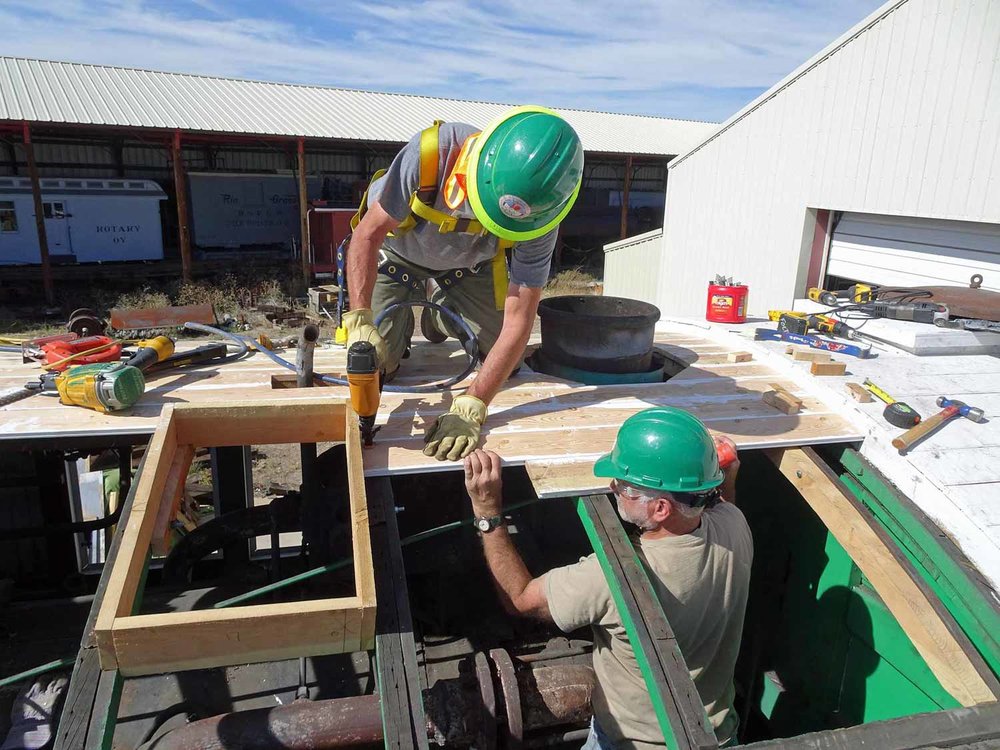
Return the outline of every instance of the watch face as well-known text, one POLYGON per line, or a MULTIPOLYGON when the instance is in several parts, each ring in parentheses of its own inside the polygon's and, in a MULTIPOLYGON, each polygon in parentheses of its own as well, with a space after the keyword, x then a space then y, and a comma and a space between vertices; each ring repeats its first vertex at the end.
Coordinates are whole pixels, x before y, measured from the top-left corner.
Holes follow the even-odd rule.
POLYGON ((490 519, 483 517, 479 517, 476 521, 477 528, 482 532, 490 532, 492 525, 490 519))

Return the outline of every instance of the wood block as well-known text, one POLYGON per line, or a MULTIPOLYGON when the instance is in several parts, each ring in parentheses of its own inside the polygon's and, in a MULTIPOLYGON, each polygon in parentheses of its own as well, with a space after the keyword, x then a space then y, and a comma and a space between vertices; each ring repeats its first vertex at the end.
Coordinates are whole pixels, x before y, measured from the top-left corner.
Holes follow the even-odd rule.
POLYGON ((753 357, 751 353, 747 352, 730 352, 727 356, 727 361, 730 363, 737 363, 751 361, 753 357))
POLYGON ((846 374, 846 363, 830 361, 829 362, 813 361, 810 368, 811 374, 815 376, 837 376, 846 374))
POLYGON ((802 402, 801 401, 782 389, 782 390, 767 391, 762 396, 763 402, 771 406, 788 415, 796 414, 800 411, 802 402))
POLYGON ((849 382, 845 384, 849 391, 853 399, 861 403, 869 403, 873 401, 873 396, 868 390, 858 383, 849 382))
POLYGON ((793 360, 797 361, 820 362, 826 362, 831 361, 830 355, 826 352, 822 350, 795 348, 792 353, 793 360))

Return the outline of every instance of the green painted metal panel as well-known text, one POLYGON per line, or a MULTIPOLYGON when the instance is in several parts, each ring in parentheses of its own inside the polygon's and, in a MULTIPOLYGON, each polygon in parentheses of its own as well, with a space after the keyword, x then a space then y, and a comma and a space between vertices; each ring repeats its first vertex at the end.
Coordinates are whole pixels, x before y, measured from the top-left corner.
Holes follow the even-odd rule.
MULTIPOLYGON (((855 637, 850 646, 857 666, 861 647, 867 648, 880 663, 874 673, 882 683, 878 688, 870 682, 866 687, 868 695, 886 705, 879 711, 879 718, 890 718, 932 710, 957 708, 961 705, 942 686, 886 606, 874 591, 864 584, 854 588, 847 620, 848 628, 855 637), (893 676, 880 669, 887 664, 893 667, 893 676), (920 692, 921 698, 912 691, 920 692)), ((864 716, 871 710, 866 702, 864 716)))
POLYGON ((1000 677, 1000 608, 988 599, 983 587, 975 582, 965 560, 956 557, 957 551, 939 530, 924 523, 917 517, 911 502, 903 497, 853 449, 843 449, 837 457, 844 468, 841 478, 861 502, 867 507, 898 543, 900 548, 932 590, 940 599, 995 674, 1000 677))

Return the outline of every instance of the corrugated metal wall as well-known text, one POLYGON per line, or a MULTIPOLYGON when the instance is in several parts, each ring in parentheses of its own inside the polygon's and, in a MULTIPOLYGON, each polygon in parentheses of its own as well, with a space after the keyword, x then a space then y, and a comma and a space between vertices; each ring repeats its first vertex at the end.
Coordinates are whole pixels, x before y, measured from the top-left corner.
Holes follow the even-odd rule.
POLYGON ((604 246, 604 295, 609 296, 625 297, 656 304, 657 282, 660 274, 662 254, 662 230, 658 229, 604 246))
POLYGON ((749 282, 751 312, 786 306, 803 290, 815 208, 996 223, 1000 216, 1000 2, 985 0, 911 0, 887 5, 724 125, 713 139, 671 163, 665 211, 664 242, 665 257, 657 297, 665 314, 698 315, 704 306, 705 280, 720 272, 749 282))

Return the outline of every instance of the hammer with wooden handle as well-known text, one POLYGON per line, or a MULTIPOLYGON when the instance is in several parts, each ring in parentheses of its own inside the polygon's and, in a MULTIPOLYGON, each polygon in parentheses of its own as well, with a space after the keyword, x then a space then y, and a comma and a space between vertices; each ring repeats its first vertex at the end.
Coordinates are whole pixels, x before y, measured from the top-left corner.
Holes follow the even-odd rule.
POLYGON ((943 407, 942 411, 930 417, 893 440, 891 444, 903 453, 918 441, 937 429, 946 422, 956 416, 963 416, 975 422, 981 422, 985 416, 982 409, 970 406, 960 400, 952 400, 940 395, 937 400, 937 405, 943 407))

